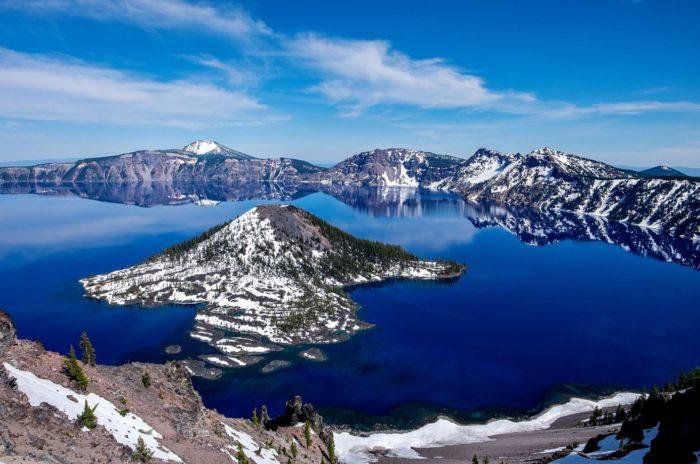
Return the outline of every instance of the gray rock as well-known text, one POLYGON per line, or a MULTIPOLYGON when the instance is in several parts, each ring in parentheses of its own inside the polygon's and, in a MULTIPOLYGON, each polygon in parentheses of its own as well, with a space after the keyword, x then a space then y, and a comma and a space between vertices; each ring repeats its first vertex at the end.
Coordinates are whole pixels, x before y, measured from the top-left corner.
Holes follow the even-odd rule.
POLYGON ((8 348, 16 342, 16 330, 14 325, 9 315, 5 312, 0 309, 0 356, 4 355, 8 348))
POLYGON ((180 353, 182 349, 180 345, 170 345, 165 348, 165 352, 168 354, 176 354, 180 353))
POLYGON ((223 374, 222 369, 214 368, 206 366, 204 362, 200 360, 187 359, 180 362, 185 368, 190 375, 203 378, 212 380, 217 379, 223 374))
POLYGON ((264 373, 270 373, 280 369, 289 367, 293 364, 291 362, 284 360, 274 360, 269 362, 264 366, 262 367, 261 372, 264 373))
POLYGON ((325 361, 327 358, 325 354, 317 347, 313 347, 303 351, 299 353, 300 357, 310 360, 315 361, 325 361))

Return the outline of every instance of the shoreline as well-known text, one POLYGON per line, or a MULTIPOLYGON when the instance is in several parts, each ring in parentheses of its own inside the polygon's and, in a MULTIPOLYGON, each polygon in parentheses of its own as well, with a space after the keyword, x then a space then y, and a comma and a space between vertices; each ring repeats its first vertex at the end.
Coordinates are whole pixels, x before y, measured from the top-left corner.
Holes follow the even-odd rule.
POLYGON ((567 402, 573 398, 596 401, 622 392, 639 393, 635 388, 622 386, 561 383, 544 391, 540 396, 532 401, 530 406, 520 407, 489 404, 467 408, 453 407, 436 403, 417 401, 403 402, 390 407, 379 413, 365 412, 357 408, 318 404, 317 407, 329 424, 339 431, 356 433, 362 436, 376 433, 399 433, 411 431, 443 418, 462 425, 481 424, 499 419, 526 420, 541 414, 550 408, 567 402))
POLYGON ((601 398, 596 401, 574 397, 563 403, 551 406, 538 414, 522 420, 495 419, 482 423, 460 424, 448 418, 442 417, 413 430, 400 432, 382 432, 360 435, 353 435, 346 431, 334 433, 336 445, 341 461, 345 464, 365 464, 371 462, 402 462, 406 460, 445 459, 460 457, 461 462, 471 457, 470 450, 476 455, 477 450, 496 459, 538 455, 542 458, 553 454, 561 448, 586 441, 596 435, 614 430, 614 425, 583 427, 579 424, 597 407, 602 409, 631 404, 640 394, 629 392, 619 392, 611 396, 601 398))

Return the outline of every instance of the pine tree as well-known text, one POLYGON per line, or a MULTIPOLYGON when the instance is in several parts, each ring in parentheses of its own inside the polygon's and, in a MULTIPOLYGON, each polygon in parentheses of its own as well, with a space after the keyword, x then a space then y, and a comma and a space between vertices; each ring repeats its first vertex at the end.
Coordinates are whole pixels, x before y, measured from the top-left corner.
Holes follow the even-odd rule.
POLYGON ((142 437, 140 435, 137 442, 136 448, 132 456, 132 460, 139 462, 146 463, 151 461, 153 457, 153 453, 146 445, 142 437))
POLYGON ((96 353, 86 332, 82 332, 81 336, 80 345, 82 352, 82 360, 86 365, 95 366, 96 364, 96 353))
POLYGON ((485 458, 484 456, 483 463, 484 464, 489 464, 490 462, 488 456, 486 456, 485 458))
POLYGON ((337 464, 337 458, 336 454, 334 441, 334 437, 332 432, 330 432, 327 436, 327 442, 326 444, 329 457, 329 463, 332 464, 337 464))
POLYGON ((248 458, 245 454, 242 446, 241 443, 238 443, 238 450, 236 455, 236 459, 238 464, 249 464, 248 458))
POLYGON ((472 464, 479 464, 479 462, 478 458, 476 454, 474 454, 472 460, 472 464))
POLYGON ((64 361, 63 371, 76 386, 79 391, 84 391, 88 385, 88 380, 82 369, 78 363, 73 346, 71 346, 69 356, 64 361))
POLYGON ((641 413, 644 408, 644 405, 646 401, 644 394, 641 394, 635 401, 632 405, 629 411, 629 415, 631 416, 635 416, 641 413))
POLYGON ((307 419, 305 423, 305 429, 304 431, 305 435, 305 439, 307 448, 311 445, 312 441, 311 430, 311 425, 309 420, 307 419))
POLYGON ((146 371, 145 370, 142 376, 142 384, 143 384, 145 388, 149 388, 151 385, 151 381, 150 374, 146 371))
POLYGON ((97 419, 94 412, 97 407, 97 403, 93 408, 90 408, 86 400, 85 400, 83 412, 77 417, 78 422, 85 427, 91 430, 97 426, 97 419))
POLYGON ((294 440, 293 438, 291 444, 290 448, 291 452, 293 458, 296 458, 298 453, 298 451, 295 438, 294 440))
POLYGON ((255 426, 258 427, 260 426, 260 421, 257 412, 257 408, 254 408, 252 412, 252 421, 255 426))

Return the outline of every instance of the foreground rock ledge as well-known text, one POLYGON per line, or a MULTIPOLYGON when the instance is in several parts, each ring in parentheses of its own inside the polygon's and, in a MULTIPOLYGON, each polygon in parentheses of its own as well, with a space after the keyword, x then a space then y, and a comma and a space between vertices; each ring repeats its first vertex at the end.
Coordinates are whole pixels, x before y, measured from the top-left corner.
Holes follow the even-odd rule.
POLYGON ((210 344, 227 356, 231 367, 250 365, 255 358, 279 349, 278 344, 307 344, 340 342, 369 325, 355 318, 357 306, 343 289, 348 286, 391 279, 454 279, 464 271, 465 266, 452 262, 423 260, 399 247, 357 238, 329 224, 308 212, 290 205, 267 205, 255 207, 232 221, 215 227, 194 238, 172 247, 136 266, 81 280, 87 296, 118 305, 204 304, 196 316, 197 325, 191 336, 210 344))
POLYGON ((292 440, 299 442, 296 463, 315 464, 328 459, 327 449, 321 437, 328 433, 321 420, 308 405, 303 406, 307 415, 301 418, 312 423, 311 443, 307 445, 303 428, 296 427, 284 416, 275 420, 273 431, 254 424, 250 420, 229 418, 203 406, 201 399, 192 386, 189 374, 180 364, 172 362, 164 365, 133 363, 120 366, 81 366, 89 380, 87 391, 80 393, 62 372, 63 357, 57 353, 46 351, 39 343, 15 339, 13 326, 8 316, 0 310, 0 461, 8 463, 131 463, 133 452, 127 438, 143 437, 154 456, 153 463, 178 462, 202 464, 235 463, 240 444, 250 464, 286 464, 292 440), (92 430, 82 429, 69 410, 83 408, 83 397, 92 406, 97 405, 98 426, 92 430), (151 385, 145 388, 142 378, 144 372, 150 373, 151 385))

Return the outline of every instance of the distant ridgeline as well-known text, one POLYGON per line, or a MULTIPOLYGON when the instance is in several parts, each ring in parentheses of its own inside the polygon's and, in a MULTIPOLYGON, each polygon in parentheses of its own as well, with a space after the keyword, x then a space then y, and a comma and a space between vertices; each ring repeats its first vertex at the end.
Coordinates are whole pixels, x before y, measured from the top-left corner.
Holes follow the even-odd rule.
POLYGON ((205 356, 205 361, 224 367, 239 367, 259 362, 264 354, 281 349, 279 344, 330 343, 342 341, 369 325, 355 318, 357 307, 343 287, 395 278, 439 280, 457 278, 465 268, 455 262, 422 260, 400 247, 357 238, 296 207, 287 205, 268 205, 255 207, 232 221, 215 227, 194 238, 172 247, 133 267, 81 280, 87 296, 119 305, 201 304, 196 316, 196 327, 190 335, 215 347, 221 354, 205 356), (241 336, 227 336, 224 331, 231 331, 241 336))
POLYGON ((272 197, 281 196, 291 187, 312 190, 331 185, 390 187, 415 187, 456 193, 473 202, 505 204, 511 207, 553 211, 570 211, 634 225, 690 240, 700 240, 700 180, 662 166, 641 172, 620 169, 606 164, 543 147, 528 154, 516 154, 480 149, 468 160, 402 148, 378 149, 355 155, 327 169, 293 158, 256 158, 210 141, 196 141, 182 149, 139 151, 110 157, 86 159, 70 163, 52 163, 26 167, 0 167, 0 191, 10 193, 41 184, 41 192, 67 184, 138 184, 153 182, 177 185, 195 183, 210 185, 230 185, 271 184, 275 186, 262 188, 272 197))

